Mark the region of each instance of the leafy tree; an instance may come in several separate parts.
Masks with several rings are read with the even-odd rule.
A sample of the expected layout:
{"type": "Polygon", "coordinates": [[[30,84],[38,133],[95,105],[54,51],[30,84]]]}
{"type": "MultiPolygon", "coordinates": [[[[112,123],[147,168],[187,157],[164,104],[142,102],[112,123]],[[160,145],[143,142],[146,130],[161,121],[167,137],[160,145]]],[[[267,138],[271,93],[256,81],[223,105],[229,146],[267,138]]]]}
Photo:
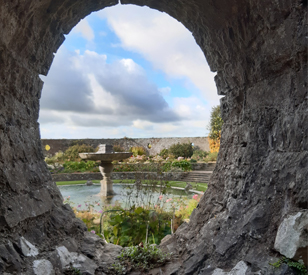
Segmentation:
{"type": "Polygon", "coordinates": [[[209,136],[210,148],[211,152],[217,152],[219,151],[220,143],[221,131],[223,123],[223,121],[221,117],[220,108],[219,104],[218,106],[213,107],[211,113],[209,129],[210,131],[209,136]]]}

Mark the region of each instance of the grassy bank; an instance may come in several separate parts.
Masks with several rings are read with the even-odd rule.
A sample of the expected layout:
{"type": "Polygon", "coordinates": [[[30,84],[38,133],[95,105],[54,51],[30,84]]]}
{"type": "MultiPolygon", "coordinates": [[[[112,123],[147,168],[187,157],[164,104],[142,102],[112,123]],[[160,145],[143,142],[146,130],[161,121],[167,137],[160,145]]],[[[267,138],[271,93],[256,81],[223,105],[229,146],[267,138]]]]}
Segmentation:
{"type": "MultiPolygon", "coordinates": [[[[203,192],[207,190],[207,183],[197,183],[192,182],[190,183],[194,189],[198,191],[202,191],[203,192]]],[[[55,183],[59,186],[64,185],[85,184],[86,182],[85,180],[81,180],[79,181],[65,181],[57,182],[55,183]]],[[[187,183],[186,182],[176,181],[169,181],[171,187],[176,187],[185,188],[187,183]]],[[[134,180],[113,180],[113,183],[121,183],[132,184],[136,181],[134,180]]],[[[92,180],[93,183],[98,183],[101,181],[99,180],[92,180]]]]}

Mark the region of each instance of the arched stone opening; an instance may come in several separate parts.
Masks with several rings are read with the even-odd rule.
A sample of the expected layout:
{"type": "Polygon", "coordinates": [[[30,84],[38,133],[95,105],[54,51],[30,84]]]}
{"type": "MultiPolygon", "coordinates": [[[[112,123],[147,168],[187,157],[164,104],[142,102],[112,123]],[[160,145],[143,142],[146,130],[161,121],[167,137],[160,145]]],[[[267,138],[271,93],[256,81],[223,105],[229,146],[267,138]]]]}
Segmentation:
{"type": "MultiPolygon", "coordinates": [[[[271,3],[264,1],[198,1],[181,0],[175,1],[125,0],[121,3],[143,5],[166,12],[184,24],[193,34],[204,53],[212,70],[217,72],[216,81],[218,93],[225,96],[221,101],[224,125],[217,168],[214,172],[210,188],[191,218],[191,222],[165,243],[164,247],[181,252],[181,260],[176,264],[180,274],[212,274],[216,266],[228,271],[239,262],[244,261],[242,267],[247,273],[260,272],[271,275],[268,262],[275,255],[274,244],[278,227],[287,216],[307,209],[308,147],[307,130],[307,57],[306,34],[307,9],[304,1],[290,1],[271,3]]],[[[1,187],[0,210],[0,272],[15,272],[19,274],[24,270],[32,270],[33,260],[23,248],[22,236],[36,246],[39,251],[31,250],[36,259],[48,259],[55,269],[58,264],[56,247],[64,246],[73,251],[81,252],[95,259],[93,241],[84,235],[84,225],[76,219],[70,209],[62,204],[62,199],[45,166],[40,145],[39,127],[37,123],[40,93],[42,86],[38,74],[47,74],[54,54],[63,41],[65,36],[80,19],[92,12],[118,3],[114,1],[93,0],[33,1],[22,2],[12,1],[0,4],[0,25],[2,31],[0,37],[0,107],[0,183],[1,187]]]]}

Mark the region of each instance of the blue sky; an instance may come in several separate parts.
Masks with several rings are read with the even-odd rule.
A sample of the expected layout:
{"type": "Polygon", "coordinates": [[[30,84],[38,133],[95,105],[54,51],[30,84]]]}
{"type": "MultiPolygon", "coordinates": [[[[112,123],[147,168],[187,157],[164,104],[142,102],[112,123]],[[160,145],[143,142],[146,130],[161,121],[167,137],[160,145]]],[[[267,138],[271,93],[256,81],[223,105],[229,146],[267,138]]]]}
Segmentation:
{"type": "Polygon", "coordinates": [[[206,136],[211,107],[219,104],[219,99],[214,82],[214,73],[210,72],[204,56],[191,34],[183,25],[168,15],[148,8],[129,5],[118,5],[91,14],[79,23],[70,33],[58,51],[47,77],[42,77],[44,84],[41,101],[40,121],[42,138],[106,138],[139,137],[206,136]]]}

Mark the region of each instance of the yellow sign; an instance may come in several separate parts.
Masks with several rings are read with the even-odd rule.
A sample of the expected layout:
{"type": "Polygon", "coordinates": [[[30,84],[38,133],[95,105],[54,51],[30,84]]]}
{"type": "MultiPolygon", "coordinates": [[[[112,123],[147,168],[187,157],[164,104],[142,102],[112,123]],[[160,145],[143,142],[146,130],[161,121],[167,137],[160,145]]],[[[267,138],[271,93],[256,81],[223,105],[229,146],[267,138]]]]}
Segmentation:
{"type": "Polygon", "coordinates": [[[45,146],[46,151],[49,151],[50,150],[50,146],[48,145],[45,146]]]}

